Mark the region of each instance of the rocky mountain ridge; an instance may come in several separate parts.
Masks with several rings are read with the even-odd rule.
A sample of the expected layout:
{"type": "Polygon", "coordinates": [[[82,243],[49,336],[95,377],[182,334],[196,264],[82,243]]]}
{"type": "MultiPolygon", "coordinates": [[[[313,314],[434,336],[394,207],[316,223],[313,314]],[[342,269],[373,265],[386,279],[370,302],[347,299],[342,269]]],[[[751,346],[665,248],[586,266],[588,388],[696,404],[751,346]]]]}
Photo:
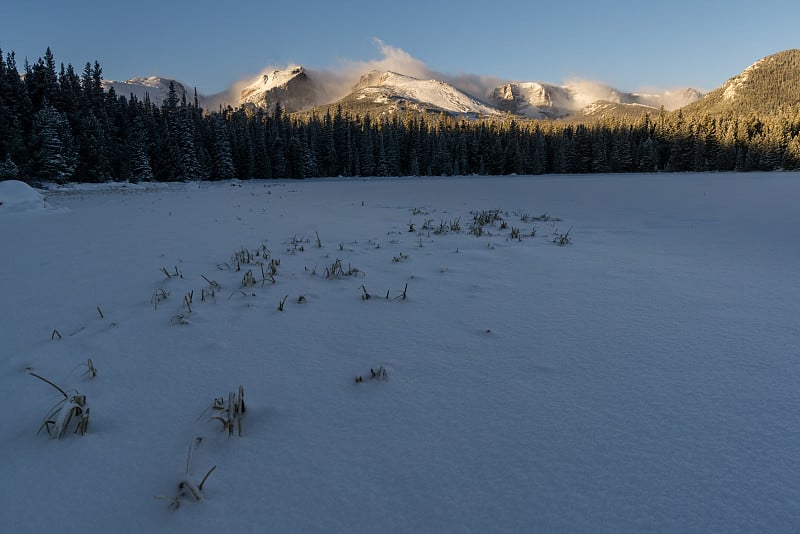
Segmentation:
{"type": "MultiPolygon", "coordinates": [[[[279,104],[288,112],[302,112],[318,107],[335,106],[354,113],[378,115],[403,110],[412,110],[424,113],[445,113],[473,118],[512,115],[530,119],[570,119],[574,120],[629,116],[666,109],[706,110],[710,114],[750,108],[765,113],[797,105],[800,99],[800,50],[788,50],[761,59],[706,95],[692,88],[655,92],[626,92],[598,82],[579,81],[561,85],[527,81],[502,83],[482,95],[469,94],[451,83],[435,79],[422,79],[391,71],[372,71],[364,74],[345,91],[334,97],[324,83],[324,74],[317,74],[299,65],[266,71],[242,87],[212,96],[197,95],[200,105],[212,110],[220,105],[233,107],[248,106],[270,109],[279,104]]],[[[135,78],[122,82],[106,81],[104,85],[122,96],[132,94],[141,99],[147,97],[158,106],[166,96],[170,82],[174,83],[179,96],[194,97],[194,93],[175,80],[153,76],[146,78],[135,78]]]]}

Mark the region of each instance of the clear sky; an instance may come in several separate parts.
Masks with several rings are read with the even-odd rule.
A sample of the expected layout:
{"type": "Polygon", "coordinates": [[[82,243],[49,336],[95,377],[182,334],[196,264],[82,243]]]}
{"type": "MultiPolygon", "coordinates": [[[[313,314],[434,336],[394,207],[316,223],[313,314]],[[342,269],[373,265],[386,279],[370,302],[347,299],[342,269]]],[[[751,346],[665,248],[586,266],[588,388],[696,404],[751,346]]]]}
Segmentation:
{"type": "Polygon", "coordinates": [[[560,83],[578,78],[600,81],[622,90],[691,86],[703,90],[714,89],[761,57],[800,45],[800,1],[773,1],[710,0],[604,1],[577,0],[548,2],[505,0],[496,2],[399,0],[394,2],[317,0],[275,2],[244,0],[230,2],[154,0],[127,2],[41,0],[34,2],[10,2],[3,6],[0,21],[0,49],[15,52],[20,71],[26,58],[33,63],[50,46],[58,63],[71,63],[80,72],[87,61],[100,61],[106,79],[121,80],[139,76],[158,75],[177,79],[205,94],[218,92],[267,68],[297,63],[313,69],[338,69],[347,64],[380,60],[388,50],[407,53],[433,71],[451,74],[478,74],[509,80],[560,83]]]}

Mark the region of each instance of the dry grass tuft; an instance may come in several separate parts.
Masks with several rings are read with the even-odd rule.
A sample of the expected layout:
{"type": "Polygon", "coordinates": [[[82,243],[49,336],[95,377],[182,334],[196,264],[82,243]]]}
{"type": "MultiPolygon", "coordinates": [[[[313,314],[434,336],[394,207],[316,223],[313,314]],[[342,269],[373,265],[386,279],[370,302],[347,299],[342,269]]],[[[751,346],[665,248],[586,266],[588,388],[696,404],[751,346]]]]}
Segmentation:
{"type": "Polygon", "coordinates": [[[183,276],[182,273],[178,270],[177,266],[174,267],[174,271],[170,272],[166,268],[162,266],[161,271],[164,275],[165,275],[166,279],[177,278],[181,278],[182,280],[183,276]]]}
{"type": "Polygon", "coordinates": [[[88,358],[86,362],[81,365],[83,365],[88,369],[82,374],[85,375],[89,375],[90,379],[96,377],[98,372],[96,368],[93,363],[92,359],[88,358]]]}
{"type": "Polygon", "coordinates": [[[212,466],[206,473],[198,485],[189,480],[192,456],[194,447],[203,440],[198,436],[190,445],[187,457],[186,470],[187,477],[178,483],[176,495],[172,497],[164,496],[154,496],[154,498],[161,500],[165,500],[169,502],[171,507],[176,509],[180,507],[181,499],[186,498],[192,499],[196,502],[201,500],[201,493],[206,482],[211,473],[216,469],[216,465],[212,466]]]}
{"type": "Polygon", "coordinates": [[[44,428],[52,439],[60,439],[64,437],[69,429],[73,427],[73,433],[84,435],[88,429],[90,410],[86,405],[86,396],[77,393],[70,395],[60,387],[50,380],[28,369],[28,374],[46,383],[56,389],[64,397],[48,413],[40,427],[37,434],[44,428]]]}
{"type": "Polygon", "coordinates": [[[244,398],[244,390],[242,385],[240,385],[237,392],[231,392],[228,396],[227,405],[223,397],[216,398],[210,407],[213,410],[219,412],[219,415],[211,417],[209,421],[217,420],[223,425],[222,431],[227,430],[229,436],[233,435],[234,429],[237,429],[240,438],[242,434],[242,418],[246,410],[244,398]]]}
{"type": "Polygon", "coordinates": [[[570,235],[572,228],[571,226],[570,229],[565,233],[560,233],[556,230],[555,236],[552,242],[560,246],[564,246],[568,245],[572,243],[572,238],[570,235]]]}
{"type": "MultiPolygon", "coordinates": [[[[369,369],[369,376],[366,377],[370,380],[379,381],[383,382],[388,380],[388,373],[386,369],[381,365],[376,371],[373,367],[369,369]]],[[[358,374],[355,378],[355,384],[363,383],[364,379],[364,376],[358,374]]]]}
{"type": "Polygon", "coordinates": [[[325,269],[323,276],[328,279],[339,279],[352,276],[360,272],[360,270],[349,265],[347,270],[344,270],[341,259],[336,259],[333,264],[325,269]]]}

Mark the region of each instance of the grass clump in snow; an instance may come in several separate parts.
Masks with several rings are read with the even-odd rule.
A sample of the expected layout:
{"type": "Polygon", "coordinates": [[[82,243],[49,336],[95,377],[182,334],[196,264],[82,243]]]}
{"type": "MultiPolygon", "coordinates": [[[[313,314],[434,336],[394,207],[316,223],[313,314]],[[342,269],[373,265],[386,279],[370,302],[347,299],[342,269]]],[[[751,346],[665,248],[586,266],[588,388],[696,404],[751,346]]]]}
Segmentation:
{"type": "Polygon", "coordinates": [[[178,313],[171,317],[170,322],[174,325],[180,325],[184,326],[189,324],[189,322],[185,315],[182,313],[178,313]]]}
{"type": "Polygon", "coordinates": [[[90,410],[86,405],[86,395],[81,395],[76,391],[74,395],[70,395],[52,381],[39,375],[28,369],[28,374],[48,384],[57,390],[64,397],[48,413],[39,429],[37,434],[44,428],[52,439],[62,439],[72,427],[74,433],[83,435],[87,432],[90,410]]]}
{"type": "Polygon", "coordinates": [[[284,311],[284,309],[285,303],[288,297],[288,295],[285,295],[283,299],[280,301],[279,302],[278,311],[284,311]]]}
{"type": "Polygon", "coordinates": [[[193,290],[192,290],[184,296],[183,303],[184,306],[188,311],[190,313],[192,312],[193,292],[193,290]]]}
{"type": "MultiPolygon", "coordinates": [[[[383,382],[388,380],[388,373],[386,369],[381,365],[377,370],[370,368],[370,374],[366,377],[370,380],[379,381],[383,382]]],[[[365,377],[361,375],[357,375],[355,378],[355,383],[363,383],[365,377]]]]}
{"type": "Polygon", "coordinates": [[[237,392],[230,392],[226,403],[223,397],[216,398],[210,407],[214,411],[220,414],[210,418],[209,421],[219,421],[222,425],[222,431],[227,430],[230,437],[236,429],[240,437],[242,434],[242,418],[246,410],[244,398],[244,387],[240,385],[237,392]]]}
{"type": "Polygon", "coordinates": [[[365,301],[370,299],[371,298],[371,294],[367,291],[365,285],[362,284],[360,287],[361,288],[363,293],[361,298],[365,301]]]}
{"type": "Polygon", "coordinates": [[[325,269],[323,276],[328,279],[339,279],[352,276],[360,272],[359,269],[355,268],[348,264],[348,269],[344,270],[341,259],[336,259],[333,264],[325,269]]]}
{"type": "Polygon", "coordinates": [[[399,293],[395,298],[395,300],[406,300],[407,296],[407,294],[408,284],[406,283],[403,290],[399,292],[399,293]]]}
{"type": "MultiPolygon", "coordinates": [[[[242,265],[249,265],[251,266],[262,265],[271,257],[266,245],[263,244],[252,251],[244,247],[242,247],[231,255],[231,263],[235,263],[235,270],[231,266],[227,261],[217,266],[221,270],[224,268],[230,270],[241,271],[242,265]]],[[[208,279],[205,280],[210,283],[208,279]]]]}
{"type": "Polygon", "coordinates": [[[565,233],[561,233],[557,231],[555,232],[553,242],[554,243],[560,246],[564,246],[568,245],[572,243],[572,238],[570,235],[572,228],[571,226],[570,229],[565,233]]]}
{"type": "Polygon", "coordinates": [[[157,310],[160,302],[166,301],[170,293],[163,288],[159,288],[153,292],[151,299],[151,303],[154,305],[154,309],[157,310]]]}
{"type": "Polygon", "coordinates": [[[156,499],[167,500],[174,509],[180,508],[181,498],[188,498],[192,499],[196,502],[201,500],[201,493],[206,482],[211,473],[216,469],[216,465],[212,466],[206,473],[198,485],[189,480],[192,456],[195,445],[200,443],[202,439],[199,437],[194,439],[190,445],[187,457],[186,472],[187,477],[178,483],[176,495],[172,497],[162,496],[155,496],[156,499]]]}
{"type": "Polygon", "coordinates": [[[221,290],[221,286],[216,280],[212,280],[203,275],[200,276],[208,283],[210,292],[212,293],[212,295],[221,290]]]}
{"type": "Polygon", "coordinates": [[[92,358],[88,358],[82,365],[88,369],[82,375],[87,375],[91,378],[95,378],[98,372],[96,368],[93,363],[92,358]]]}
{"type": "Polygon", "coordinates": [[[166,268],[162,266],[161,268],[161,272],[165,275],[166,279],[179,278],[183,278],[183,274],[178,270],[177,266],[174,267],[174,271],[170,272],[166,268]]]}
{"type": "MultiPolygon", "coordinates": [[[[301,237],[299,238],[295,235],[285,243],[289,246],[285,249],[287,253],[294,255],[300,252],[305,252],[305,244],[311,243],[308,238],[301,237]]],[[[318,233],[317,238],[318,248],[321,248],[321,242],[320,243],[318,233]]]]}
{"type": "Polygon", "coordinates": [[[254,286],[258,284],[258,282],[255,278],[252,272],[252,269],[248,269],[243,276],[240,287],[250,287],[254,286]]]}
{"type": "Polygon", "coordinates": [[[480,237],[484,234],[484,227],[488,225],[494,225],[497,221],[504,222],[499,209],[495,209],[493,210],[473,211],[471,213],[473,217],[473,221],[470,226],[470,234],[480,237]]]}

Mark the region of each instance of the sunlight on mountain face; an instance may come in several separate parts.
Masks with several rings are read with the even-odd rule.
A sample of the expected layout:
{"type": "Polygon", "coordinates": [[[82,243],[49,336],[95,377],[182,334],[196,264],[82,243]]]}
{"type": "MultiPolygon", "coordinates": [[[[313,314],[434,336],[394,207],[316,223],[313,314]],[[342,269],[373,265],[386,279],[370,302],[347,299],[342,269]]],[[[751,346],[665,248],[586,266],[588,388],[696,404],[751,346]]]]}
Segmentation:
{"type": "MultiPolygon", "coordinates": [[[[376,40],[381,57],[372,61],[343,61],[334,69],[308,69],[299,65],[266,68],[259,75],[234,84],[231,88],[216,95],[199,96],[200,104],[209,109],[217,109],[220,105],[236,107],[248,105],[270,108],[279,102],[288,111],[302,111],[316,106],[331,104],[347,98],[364,99],[353,94],[371,73],[391,73],[411,79],[444,83],[451,87],[444,92],[420,87],[411,90],[408,83],[370,82],[375,86],[381,86],[384,94],[375,102],[382,105],[393,99],[406,99],[418,107],[483,116],[511,113],[527,118],[555,118],[569,116],[598,101],[651,106],[656,109],[663,105],[668,111],[701,98],[701,94],[693,89],[663,90],[655,89],[644,94],[630,93],[618,90],[600,82],[588,80],[574,80],[562,85],[531,81],[512,81],[477,75],[452,75],[435,71],[403,50],[376,40]]],[[[160,104],[166,96],[170,80],[156,77],[145,79],[132,79],[125,82],[106,81],[106,88],[114,87],[118,94],[134,94],[141,100],[146,93],[155,104],[160,104]]],[[[181,95],[187,92],[185,86],[175,81],[181,95]]]]}

